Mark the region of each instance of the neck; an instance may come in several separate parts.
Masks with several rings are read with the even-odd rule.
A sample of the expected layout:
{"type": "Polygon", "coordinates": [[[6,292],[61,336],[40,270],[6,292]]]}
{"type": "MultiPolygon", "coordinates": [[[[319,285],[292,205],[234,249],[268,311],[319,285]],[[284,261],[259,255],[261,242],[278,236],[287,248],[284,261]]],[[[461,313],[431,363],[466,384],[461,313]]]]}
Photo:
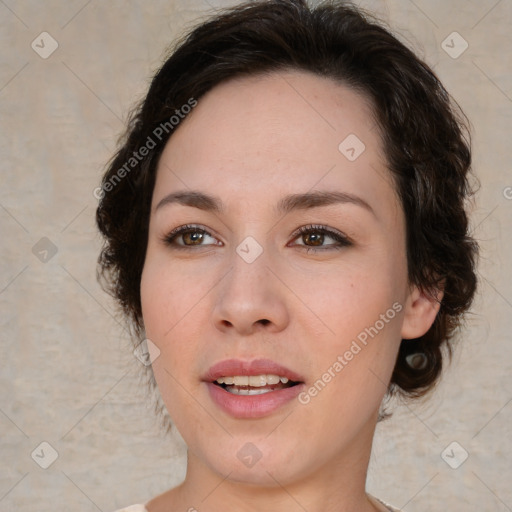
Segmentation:
{"type": "Polygon", "coordinates": [[[173,490],[173,503],[179,504],[178,510],[209,512],[224,512],[228,511],[253,512],[264,510],[272,510],[276,512],[348,512],[374,512],[379,509],[367,496],[365,490],[366,476],[371,450],[371,444],[376,422],[372,422],[341,454],[307,474],[290,481],[265,469],[265,482],[251,483],[237,479],[235,474],[221,475],[189,450],[186,478],[180,486],[173,490]]]}

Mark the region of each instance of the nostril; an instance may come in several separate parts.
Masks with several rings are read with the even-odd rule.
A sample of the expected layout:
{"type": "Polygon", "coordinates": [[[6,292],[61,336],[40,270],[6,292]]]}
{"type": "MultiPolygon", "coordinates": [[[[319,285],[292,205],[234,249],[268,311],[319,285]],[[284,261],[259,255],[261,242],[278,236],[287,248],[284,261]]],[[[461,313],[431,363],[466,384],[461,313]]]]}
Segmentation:
{"type": "Polygon", "coordinates": [[[262,325],[266,325],[270,323],[271,322],[267,319],[262,319],[257,322],[261,323],[262,325]]]}

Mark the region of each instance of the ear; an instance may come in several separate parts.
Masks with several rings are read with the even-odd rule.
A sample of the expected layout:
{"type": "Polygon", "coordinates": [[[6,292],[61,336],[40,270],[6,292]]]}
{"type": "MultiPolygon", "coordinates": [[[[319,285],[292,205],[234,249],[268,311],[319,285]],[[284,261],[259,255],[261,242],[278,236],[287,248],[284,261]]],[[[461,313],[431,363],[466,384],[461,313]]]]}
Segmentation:
{"type": "Polygon", "coordinates": [[[427,293],[415,285],[411,289],[405,304],[405,310],[401,333],[402,339],[414,339],[423,336],[431,327],[439,311],[444,291],[440,288],[427,293]]]}

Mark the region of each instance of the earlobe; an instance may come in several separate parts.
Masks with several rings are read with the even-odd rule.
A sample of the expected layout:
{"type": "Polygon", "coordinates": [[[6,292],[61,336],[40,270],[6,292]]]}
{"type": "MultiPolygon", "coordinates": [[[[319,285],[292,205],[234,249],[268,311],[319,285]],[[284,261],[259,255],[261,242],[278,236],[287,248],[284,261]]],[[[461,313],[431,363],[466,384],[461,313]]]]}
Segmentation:
{"type": "Polygon", "coordinates": [[[443,290],[439,289],[428,292],[421,290],[418,286],[413,286],[406,301],[404,316],[401,335],[403,339],[414,339],[423,336],[431,327],[439,311],[443,295],[443,290]]]}

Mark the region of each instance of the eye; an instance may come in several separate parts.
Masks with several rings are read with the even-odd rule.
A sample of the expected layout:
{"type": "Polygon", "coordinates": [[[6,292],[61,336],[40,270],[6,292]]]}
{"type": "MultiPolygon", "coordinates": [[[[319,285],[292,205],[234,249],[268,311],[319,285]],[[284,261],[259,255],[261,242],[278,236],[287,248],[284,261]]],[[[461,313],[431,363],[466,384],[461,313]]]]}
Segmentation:
{"type": "Polygon", "coordinates": [[[198,226],[190,225],[184,225],[173,230],[164,238],[164,242],[168,245],[181,249],[191,247],[195,247],[209,245],[221,245],[223,244],[216,239],[206,230],[198,226]]]}
{"type": "Polygon", "coordinates": [[[308,225],[300,228],[292,235],[297,242],[293,244],[305,248],[308,252],[315,251],[339,249],[352,245],[350,239],[340,232],[331,229],[321,225],[308,225]]]}

